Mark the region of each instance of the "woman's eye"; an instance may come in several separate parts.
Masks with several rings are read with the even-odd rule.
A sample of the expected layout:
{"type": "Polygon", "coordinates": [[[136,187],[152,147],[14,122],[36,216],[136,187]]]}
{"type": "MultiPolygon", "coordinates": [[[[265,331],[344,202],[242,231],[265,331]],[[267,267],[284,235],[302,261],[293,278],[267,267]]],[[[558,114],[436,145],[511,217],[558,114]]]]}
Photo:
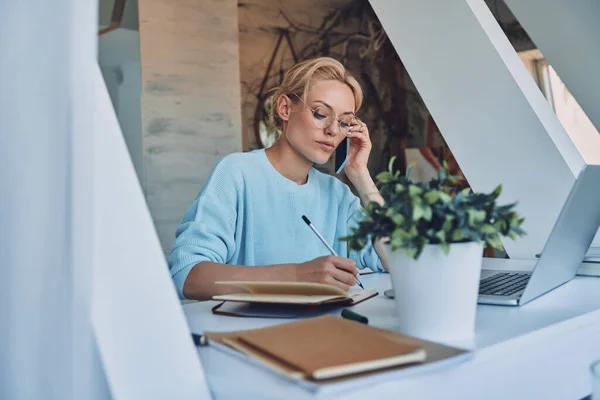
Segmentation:
{"type": "Polygon", "coordinates": [[[349,128],[350,126],[351,125],[345,122],[341,121],[340,122],[340,127],[345,128],[349,128]]]}
{"type": "Polygon", "coordinates": [[[327,117],[321,114],[316,111],[314,113],[313,111],[313,116],[318,119],[323,119],[327,118],[327,117]]]}

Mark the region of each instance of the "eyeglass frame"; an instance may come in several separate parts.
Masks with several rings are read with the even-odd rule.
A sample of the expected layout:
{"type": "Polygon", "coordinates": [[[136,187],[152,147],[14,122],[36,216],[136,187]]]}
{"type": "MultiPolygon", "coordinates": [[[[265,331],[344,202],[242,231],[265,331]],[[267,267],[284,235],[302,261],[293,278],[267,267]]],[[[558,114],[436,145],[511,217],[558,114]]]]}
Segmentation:
{"type": "MultiPolygon", "coordinates": [[[[333,113],[334,114],[334,118],[331,123],[323,128],[322,129],[325,129],[329,128],[336,120],[338,123],[338,130],[341,134],[342,133],[342,129],[340,125],[342,122],[338,117],[336,112],[330,107],[326,105],[325,106],[325,107],[330,109],[333,113]]],[[[318,107],[314,109],[307,104],[298,94],[295,93],[291,93],[295,96],[312,112],[313,124],[315,127],[321,129],[317,126],[316,125],[314,119],[315,119],[314,114],[319,107],[318,107]]],[[[358,125],[362,124],[362,122],[353,112],[352,114],[352,118],[357,121],[358,125]]],[[[348,125],[348,131],[352,125],[348,125]]]]}

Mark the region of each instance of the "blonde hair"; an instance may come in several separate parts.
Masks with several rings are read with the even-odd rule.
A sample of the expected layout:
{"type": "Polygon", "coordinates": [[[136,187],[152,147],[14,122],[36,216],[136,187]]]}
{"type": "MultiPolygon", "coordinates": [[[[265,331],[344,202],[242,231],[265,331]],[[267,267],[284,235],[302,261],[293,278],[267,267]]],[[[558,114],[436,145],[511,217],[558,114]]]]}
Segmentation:
{"type": "Polygon", "coordinates": [[[306,96],[310,89],[311,85],[318,81],[333,80],[343,83],[349,86],[353,93],[355,102],[355,113],[361,107],[363,100],[363,94],[362,89],[359,83],[345,68],[340,62],[332,58],[326,57],[320,57],[299,62],[286,71],[282,84],[276,88],[271,100],[272,100],[269,112],[269,119],[273,129],[278,130],[282,130],[283,122],[277,111],[277,103],[279,98],[284,95],[290,95],[294,94],[306,101],[306,96]]]}

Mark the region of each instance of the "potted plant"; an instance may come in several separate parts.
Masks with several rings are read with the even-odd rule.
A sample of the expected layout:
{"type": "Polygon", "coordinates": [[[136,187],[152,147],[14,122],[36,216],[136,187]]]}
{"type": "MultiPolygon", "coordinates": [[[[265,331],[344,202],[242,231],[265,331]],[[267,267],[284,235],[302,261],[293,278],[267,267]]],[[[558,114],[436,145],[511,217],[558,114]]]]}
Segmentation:
{"type": "Polygon", "coordinates": [[[469,340],[474,336],[475,318],[484,243],[498,249],[502,248],[501,237],[516,238],[525,234],[521,227],[523,220],[514,210],[516,203],[499,206],[496,202],[501,192],[501,185],[490,193],[474,193],[460,187],[458,178],[448,174],[446,165],[439,170],[437,178],[427,182],[410,182],[410,165],[405,176],[394,170],[392,158],[388,170],[377,175],[377,185],[385,202],[382,206],[373,202],[367,205],[364,217],[344,240],[348,241],[349,249],[360,250],[370,241],[383,244],[382,262],[391,275],[400,330],[406,334],[431,340],[444,341],[469,340]]]}

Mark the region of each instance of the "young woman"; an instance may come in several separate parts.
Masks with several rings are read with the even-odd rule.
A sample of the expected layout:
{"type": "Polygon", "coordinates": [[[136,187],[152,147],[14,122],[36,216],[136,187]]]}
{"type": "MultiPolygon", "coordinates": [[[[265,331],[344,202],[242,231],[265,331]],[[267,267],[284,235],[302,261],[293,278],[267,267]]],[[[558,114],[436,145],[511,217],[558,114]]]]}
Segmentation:
{"type": "Polygon", "coordinates": [[[371,144],[367,127],[355,115],[363,100],[361,87],[339,62],[328,57],[300,62],[288,70],[281,85],[274,94],[270,121],[283,133],[271,148],[227,155],[216,164],[198,196],[187,210],[177,231],[169,262],[172,277],[181,298],[206,299],[218,294],[229,293],[233,288],[216,285],[215,281],[301,281],[331,284],[347,290],[356,283],[357,267],[383,271],[378,255],[371,244],[359,252],[349,251],[346,243],[338,239],[348,234],[360,216],[361,200],[364,206],[370,201],[383,202],[367,168],[371,144]],[[350,152],[344,171],[360,196],[360,201],[343,182],[313,168],[313,163],[324,164],[329,160],[335,149],[346,137],[350,138],[350,152]],[[339,255],[334,257],[301,218],[305,214],[339,255]]]}

